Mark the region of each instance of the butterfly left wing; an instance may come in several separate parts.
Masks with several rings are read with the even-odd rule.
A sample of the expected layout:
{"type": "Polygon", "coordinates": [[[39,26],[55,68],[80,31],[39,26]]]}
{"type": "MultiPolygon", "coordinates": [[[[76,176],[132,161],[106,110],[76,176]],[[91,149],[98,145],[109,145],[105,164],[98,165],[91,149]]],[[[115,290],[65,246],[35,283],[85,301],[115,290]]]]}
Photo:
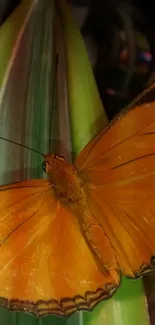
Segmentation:
{"type": "Polygon", "coordinates": [[[114,250],[121,270],[124,275],[131,277],[137,277],[149,270],[154,262],[155,250],[155,83],[144,95],[140,96],[133,106],[126,112],[117,118],[104,130],[99,133],[81,152],[75,163],[78,175],[83,181],[83,188],[87,197],[89,208],[107,236],[114,250]]]}
{"type": "Polygon", "coordinates": [[[105,298],[110,296],[117,288],[119,284],[119,275],[117,282],[108,271],[104,272],[100,272],[96,264],[95,259],[80,230],[78,222],[75,216],[67,207],[57,200],[55,193],[48,181],[44,180],[29,180],[22,182],[0,187],[0,305],[7,308],[15,310],[25,310],[33,313],[37,315],[43,315],[51,313],[59,315],[68,315],[77,310],[84,309],[90,310],[100,301],[105,298]]]}

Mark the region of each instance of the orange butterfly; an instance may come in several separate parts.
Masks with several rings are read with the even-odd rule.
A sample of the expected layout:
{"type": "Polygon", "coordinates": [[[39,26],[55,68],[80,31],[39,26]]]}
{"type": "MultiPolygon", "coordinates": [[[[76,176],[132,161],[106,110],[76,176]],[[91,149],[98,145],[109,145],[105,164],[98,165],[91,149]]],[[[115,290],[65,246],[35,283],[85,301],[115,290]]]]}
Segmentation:
{"type": "Polygon", "coordinates": [[[119,286],[121,274],[133,278],[140,276],[152,268],[155,250],[155,102],[148,102],[147,96],[153,93],[155,84],[150,89],[137,99],[129,109],[117,118],[104,130],[99,133],[81,152],[72,166],[66,162],[64,158],[51,154],[45,156],[43,167],[49,176],[48,180],[41,179],[29,180],[5,186],[0,186],[0,305],[14,310],[25,310],[40,316],[51,313],[59,315],[68,315],[77,310],[90,310],[101,300],[111,296],[119,286]]]}

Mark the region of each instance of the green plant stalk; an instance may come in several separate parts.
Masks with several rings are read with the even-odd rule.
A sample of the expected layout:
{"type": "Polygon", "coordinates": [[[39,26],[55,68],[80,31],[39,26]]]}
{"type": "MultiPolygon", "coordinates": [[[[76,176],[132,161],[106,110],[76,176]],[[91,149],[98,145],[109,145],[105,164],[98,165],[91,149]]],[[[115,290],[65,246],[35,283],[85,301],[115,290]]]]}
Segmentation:
{"type": "Polygon", "coordinates": [[[36,3],[32,0],[23,0],[10,16],[4,23],[0,28],[0,90],[1,88],[3,79],[7,68],[8,68],[8,64],[12,55],[13,49],[17,40],[18,35],[19,37],[19,33],[23,27],[24,30],[24,21],[26,24],[26,21],[29,15],[35,4],[36,3]]]}
{"type": "Polygon", "coordinates": [[[58,7],[58,11],[60,15],[60,20],[64,30],[65,50],[66,57],[68,78],[68,82],[69,104],[72,109],[70,110],[71,122],[71,134],[73,146],[73,155],[77,154],[81,149],[81,142],[84,146],[88,142],[93,133],[95,133],[102,127],[107,123],[107,118],[105,113],[103,109],[102,103],[98,92],[95,80],[93,75],[91,66],[87,53],[85,49],[83,40],[75,24],[73,24],[71,18],[70,13],[66,4],[62,1],[58,1],[59,5],[58,7]],[[81,128],[80,134],[79,135],[80,139],[78,141],[77,138],[78,126],[83,124],[83,121],[87,121],[89,115],[89,124],[85,123],[85,128],[81,128]],[[77,111],[76,120],[74,117],[74,111],[77,111]],[[96,113],[94,121],[94,109],[96,113]],[[93,107],[95,102],[95,108],[93,107]]]}
{"type": "MultiPolygon", "coordinates": [[[[59,7],[60,19],[63,27],[66,53],[66,58],[68,66],[68,93],[70,116],[70,121],[72,136],[73,153],[76,156],[85,145],[107,122],[107,118],[99,96],[90,64],[86,52],[82,38],[72,18],[67,4],[62,0],[60,0],[59,7]]],[[[123,278],[121,285],[116,294],[109,300],[101,303],[90,313],[82,312],[79,324],[88,325],[99,325],[103,324],[110,325],[149,325],[148,312],[142,280],[130,280],[123,278]]]]}

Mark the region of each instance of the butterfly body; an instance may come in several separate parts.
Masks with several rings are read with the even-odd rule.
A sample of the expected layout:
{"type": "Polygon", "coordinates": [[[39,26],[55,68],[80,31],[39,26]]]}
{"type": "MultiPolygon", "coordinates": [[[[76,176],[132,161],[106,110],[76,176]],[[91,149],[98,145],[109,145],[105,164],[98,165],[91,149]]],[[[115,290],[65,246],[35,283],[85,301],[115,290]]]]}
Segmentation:
{"type": "Polygon", "coordinates": [[[102,272],[109,272],[110,269],[112,269],[113,277],[115,273],[116,282],[119,282],[119,272],[117,262],[107,237],[105,235],[102,228],[97,221],[91,212],[90,206],[88,201],[86,195],[85,191],[83,190],[84,182],[78,177],[78,173],[75,167],[67,162],[63,157],[54,154],[50,154],[45,157],[45,164],[46,166],[45,170],[49,175],[49,179],[53,187],[58,200],[65,204],[66,208],[72,212],[73,216],[77,218],[80,229],[94,255],[94,257],[97,261],[102,272]],[[109,258],[110,259],[106,260],[104,254],[106,248],[107,252],[109,250],[109,258]],[[114,268],[116,270],[113,272],[114,268]]]}

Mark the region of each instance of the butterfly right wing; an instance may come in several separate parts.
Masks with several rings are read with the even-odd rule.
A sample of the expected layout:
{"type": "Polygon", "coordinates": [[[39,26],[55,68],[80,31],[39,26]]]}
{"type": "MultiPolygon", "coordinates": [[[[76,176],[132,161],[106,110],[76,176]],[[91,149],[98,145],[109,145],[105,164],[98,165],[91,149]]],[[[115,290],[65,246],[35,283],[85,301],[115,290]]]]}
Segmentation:
{"type": "Polygon", "coordinates": [[[0,305],[14,310],[25,310],[33,313],[37,315],[43,315],[51,313],[59,315],[68,315],[77,310],[84,309],[89,310],[97,304],[101,300],[112,295],[119,285],[108,272],[103,273],[99,271],[94,257],[80,230],[77,219],[71,211],[57,199],[54,191],[48,181],[44,180],[29,180],[22,182],[0,187],[0,305]]]}
{"type": "Polygon", "coordinates": [[[75,163],[78,175],[82,181],[84,192],[87,198],[89,209],[94,216],[109,240],[117,258],[120,269],[123,275],[133,278],[143,275],[154,268],[155,260],[155,83],[150,88],[138,97],[130,107],[122,114],[111,122],[107,128],[99,133],[82,151],[77,158],[75,163]]]}

